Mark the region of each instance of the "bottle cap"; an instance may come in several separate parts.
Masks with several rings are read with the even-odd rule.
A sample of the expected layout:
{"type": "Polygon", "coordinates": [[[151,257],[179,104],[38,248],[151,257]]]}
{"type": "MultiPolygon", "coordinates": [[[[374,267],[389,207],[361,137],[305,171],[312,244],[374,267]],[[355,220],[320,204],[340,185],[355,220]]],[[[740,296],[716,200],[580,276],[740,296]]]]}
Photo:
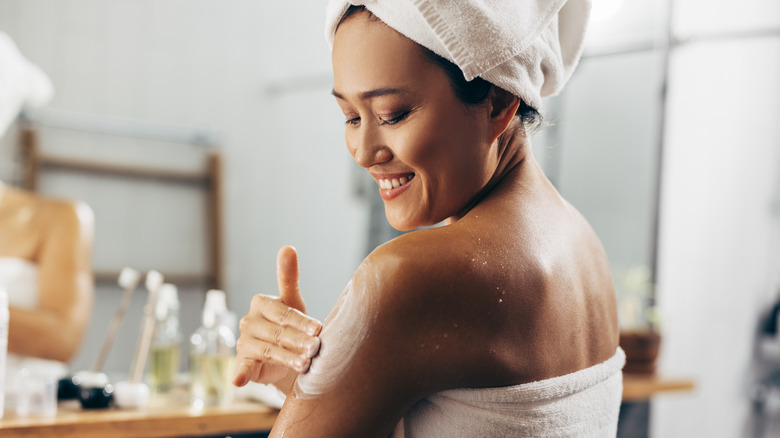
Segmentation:
{"type": "Polygon", "coordinates": [[[159,288],[164,281],[164,276],[159,272],[154,270],[150,270],[147,274],[145,283],[146,287],[150,292],[159,288]]]}
{"type": "Polygon", "coordinates": [[[140,280],[140,273],[136,270],[130,267],[126,267],[121,270],[118,280],[118,285],[124,289],[135,288],[140,280]]]}
{"type": "Polygon", "coordinates": [[[203,326],[208,327],[214,327],[217,323],[219,318],[222,313],[226,312],[227,308],[226,301],[226,296],[224,291],[213,289],[207,292],[202,317],[203,326]]]}
{"type": "Polygon", "coordinates": [[[164,319],[170,310],[177,310],[181,307],[178,298],[177,286],[169,283],[163,283],[160,287],[155,308],[155,315],[157,319],[164,319]]]}

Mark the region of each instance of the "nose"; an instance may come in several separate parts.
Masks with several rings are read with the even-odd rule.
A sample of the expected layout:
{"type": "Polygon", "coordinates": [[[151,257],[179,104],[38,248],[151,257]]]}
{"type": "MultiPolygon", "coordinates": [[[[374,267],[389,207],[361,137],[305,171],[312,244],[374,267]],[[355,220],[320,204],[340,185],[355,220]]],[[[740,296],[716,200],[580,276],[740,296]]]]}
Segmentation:
{"type": "Polygon", "coordinates": [[[346,138],[348,147],[351,154],[358,165],[365,168],[388,161],[392,158],[392,153],[388,147],[384,143],[380,134],[376,128],[364,124],[353,131],[355,132],[348,132],[346,138]]]}

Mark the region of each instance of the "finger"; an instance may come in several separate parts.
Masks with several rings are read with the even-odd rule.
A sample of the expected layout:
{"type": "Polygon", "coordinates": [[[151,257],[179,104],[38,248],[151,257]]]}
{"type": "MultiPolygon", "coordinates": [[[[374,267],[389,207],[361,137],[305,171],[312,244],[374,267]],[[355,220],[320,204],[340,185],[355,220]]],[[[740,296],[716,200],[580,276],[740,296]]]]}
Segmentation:
{"type": "MultiPolygon", "coordinates": [[[[313,336],[318,334],[323,326],[320,322],[281,302],[279,298],[259,294],[254,296],[250,305],[250,311],[249,315],[258,315],[276,324],[294,328],[308,335],[313,336]]],[[[241,327],[248,327],[257,322],[257,318],[249,318],[241,327]]]]}
{"type": "Polygon", "coordinates": [[[264,341],[255,340],[251,342],[242,342],[240,338],[238,347],[243,357],[246,359],[263,362],[263,365],[272,364],[295,370],[300,373],[308,369],[310,362],[309,358],[264,341]]]}
{"type": "Polygon", "coordinates": [[[310,358],[319,351],[320,341],[319,337],[308,335],[301,331],[292,327],[282,325],[275,323],[263,318],[249,318],[245,317],[240,321],[241,335],[248,341],[255,339],[270,343],[284,348],[295,353],[304,355],[310,358]]]}
{"type": "Polygon", "coordinates": [[[234,386],[239,387],[245,386],[250,380],[253,363],[254,361],[245,360],[241,360],[238,364],[236,372],[232,382],[234,386]]]}
{"type": "Polygon", "coordinates": [[[305,305],[299,290],[299,275],[297,254],[295,250],[292,246],[284,246],[279,251],[277,257],[277,278],[279,291],[282,302],[304,313],[306,312],[305,305]]]}

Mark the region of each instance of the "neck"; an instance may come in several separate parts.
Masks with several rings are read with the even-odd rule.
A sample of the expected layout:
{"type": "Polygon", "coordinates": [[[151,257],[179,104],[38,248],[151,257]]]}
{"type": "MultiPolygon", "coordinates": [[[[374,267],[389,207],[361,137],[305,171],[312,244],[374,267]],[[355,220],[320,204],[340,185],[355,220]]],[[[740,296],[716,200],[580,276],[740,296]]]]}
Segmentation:
{"type": "Polygon", "coordinates": [[[475,206],[479,203],[509,175],[513,173],[526,159],[530,154],[530,144],[523,124],[518,116],[509,126],[505,132],[500,135],[496,141],[496,156],[498,157],[496,166],[492,176],[483,188],[461,212],[457,215],[447,219],[446,223],[452,223],[463,217],[475,206]]]}

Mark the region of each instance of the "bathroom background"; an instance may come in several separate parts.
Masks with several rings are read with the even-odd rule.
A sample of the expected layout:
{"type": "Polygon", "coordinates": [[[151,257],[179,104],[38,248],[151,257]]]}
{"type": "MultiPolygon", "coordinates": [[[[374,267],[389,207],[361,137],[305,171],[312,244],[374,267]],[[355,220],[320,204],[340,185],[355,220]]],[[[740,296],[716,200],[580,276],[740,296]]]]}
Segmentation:
{"type": "MultiPolygon", "coordinates": [[[[759,419],[752,406],[758,382],[780,365],[761,351],[759,326],[780,294],[780,1],[711,2],[703,0],[596,0],[585,55],[565,94],[546,101],[546,126],[534,139],[534,152],[555,185],[590,220],[605,245],[620,289],[649,294],[659,310],[653,315],[663,335],[658,372],[695,380],[693,392],[661,394],[653,399],[649,425],[650,437],[749,437],[759,419]]],[[[38,131],[41,150],[53,156],[190,172],[202,168],[208,153],[217,150],[223,160],[222,188],[223,282],[231,309],[240,317],[247,312],[252,294],[276,292],[275,255],[281,245],[294,244],[300,253],[301,289],[313,317],[324,319],[359,262],[372,247],[392,236],[378,207],[374,189],[356,167],[343,144],[343,117],[331,96],[330,55],[322,33],[325,1],[101,0],[0,0],[0,27],[53,81],[56,93],[48,106],[26,113],[38,131]]],[[[141,270],[158,269],[180,287],[183,332],[190,333],[198,326],[212,252],[207,235],[209,205],[200,188],[186,184],[53,168],[41,171],[40,190],[47,194],[85,199],[95,211],[97,232],[93,259],[98,278],[91,328],[72,368],[89,369],[121,295],[111,275],[127,264],[141,270]]],[[[127,369],[135,346],[145,294],[138,292],[105,366],[107,370],[127,369]]],[[[0,140],[0,181],[21,183],[20,122],[0,140]]],[[[767,436],[780,436],[780,402],[766,404],[767,436]]]]}

